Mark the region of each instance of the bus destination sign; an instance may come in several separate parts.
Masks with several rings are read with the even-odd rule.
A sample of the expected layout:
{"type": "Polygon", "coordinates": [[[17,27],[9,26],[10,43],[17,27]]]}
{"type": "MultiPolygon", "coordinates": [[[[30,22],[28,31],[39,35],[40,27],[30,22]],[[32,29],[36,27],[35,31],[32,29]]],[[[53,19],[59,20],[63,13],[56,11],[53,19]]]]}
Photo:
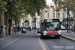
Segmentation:
{"type": "Polygon", "coordinates": [[[46,19],[45,22],[59,22],[59,19],[46,19]]]}

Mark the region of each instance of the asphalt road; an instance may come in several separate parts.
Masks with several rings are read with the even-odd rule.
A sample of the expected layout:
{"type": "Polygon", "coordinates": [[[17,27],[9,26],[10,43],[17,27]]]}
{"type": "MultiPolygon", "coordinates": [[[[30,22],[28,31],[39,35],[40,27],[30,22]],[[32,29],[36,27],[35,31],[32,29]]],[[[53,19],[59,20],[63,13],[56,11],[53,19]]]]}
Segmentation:
{"type": "Polygon", "coordinates": [[[0,39],[0,50],[42,50],[41,46],[38,39],[38,36],[31,32],[29,32],[25,34],[16,34],[12,36],[10,36],[6,38],[0,39]]]}
{"type": "Polygon", "coordinates": [[[46,44],[47,49],[50,50],[75,50],[75,42],[71,41],[61,37],[60,39],[53,38],[43,39],[42,40],[44,44],[45,46],[46,44]]]}
{"type": "Polygon", "coordinates": [[[0,39],[0,50],[75,50],[75,42],[69,40],[61,37],[60,39],[52,38],[41,39],[40,36],[41,35],[33,32],[35,31],[29,31],[29,32],[25,34],[21,34],[19,33],[15,35],[11,36],[9,36],[5,38],[0,39]]]}

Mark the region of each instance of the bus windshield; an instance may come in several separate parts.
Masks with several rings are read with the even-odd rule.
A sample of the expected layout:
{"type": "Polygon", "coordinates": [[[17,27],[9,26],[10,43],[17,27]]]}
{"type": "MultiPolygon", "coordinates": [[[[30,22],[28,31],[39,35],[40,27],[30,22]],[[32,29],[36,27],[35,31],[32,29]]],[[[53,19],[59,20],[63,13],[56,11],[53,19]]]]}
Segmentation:
{"type": "Polygon", "coordinates": [[[60,28],[60,22],[46,22],[45,25],[45,30],[59,30],[60,28]]]}

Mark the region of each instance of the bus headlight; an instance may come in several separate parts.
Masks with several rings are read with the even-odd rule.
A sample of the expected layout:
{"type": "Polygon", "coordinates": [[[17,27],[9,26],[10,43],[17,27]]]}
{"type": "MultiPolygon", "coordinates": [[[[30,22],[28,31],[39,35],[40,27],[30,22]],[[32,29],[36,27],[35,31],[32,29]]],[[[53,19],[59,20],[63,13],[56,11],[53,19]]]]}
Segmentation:
{"type": "Polygon", "coordinates": [[[59,30],[58,32],[60,36],[61,32],[61,31],[59,30]]]}
{"type": "Polygon", "coordinates": [[[44,31],[45,34],[47,34],[47,31],[44,31]]]}
{"type": "Polygon", "coordinates": [[[47,31],[44,31],[43,35],[46,35],[47,33],[47,31]]]}

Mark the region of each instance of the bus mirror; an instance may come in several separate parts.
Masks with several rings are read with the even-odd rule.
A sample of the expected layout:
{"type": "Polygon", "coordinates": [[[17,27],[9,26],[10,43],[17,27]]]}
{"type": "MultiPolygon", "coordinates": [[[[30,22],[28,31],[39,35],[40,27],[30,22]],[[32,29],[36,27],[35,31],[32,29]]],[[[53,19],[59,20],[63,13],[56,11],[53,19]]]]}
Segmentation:
{"type": "Polygon", "coordinates": [[[59,23],[62,24],[62,22],[59,23]]]}

